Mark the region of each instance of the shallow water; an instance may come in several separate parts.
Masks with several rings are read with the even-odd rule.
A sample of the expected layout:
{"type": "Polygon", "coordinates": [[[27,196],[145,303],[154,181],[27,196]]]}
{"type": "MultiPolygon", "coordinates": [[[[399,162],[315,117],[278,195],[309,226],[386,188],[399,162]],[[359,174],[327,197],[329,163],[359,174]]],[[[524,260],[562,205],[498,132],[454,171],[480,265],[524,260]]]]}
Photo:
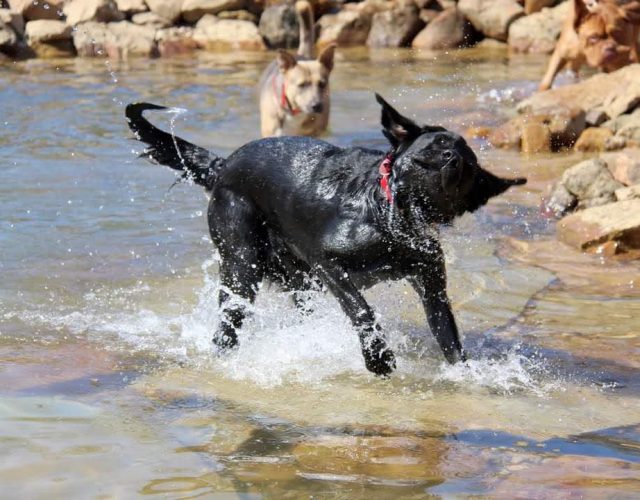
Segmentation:
{"type": "MultiPolygon", "coordinates": [[[[238,54],[217,56],[204,54],[195,58],[126,62],[110,65],[92,60],[31,61],[0,68],[0,273],[0,480],[4,497],[128,497],[140,495],[186,498],[274,497],[404,498],[479,494],[500,497],[634,497],[640,489],[640,266],[582,255],[555,242],[553,223],[539,216],[538,206],[552,178],[581,157],[571,154],[525,156],[489,149],[482,140],[472,142],[487,167],[503,175],[526,175],[530,181],[442,232],[448,260],[450,293],[471,359],[466,366],[447,367],[426,328],[417,298],[403,282],[379,286],[367,292],[398,354],[398,372],[389,380],[374,379],[364,368],[355,334],[331,297],[314,295],[314,314],[299,317],[286,294],[265,286],[243,333],[239,350],[223,358],[213,357],[209,340],[216,323],[217,262],[205,226],[206,198],[199,187],[173,184],[173,173],[135,158],[142,147],[131,140],[123,118],[123,104],[142,99],[188,110],[173,119],[176,133],[225,154],[259,134],[254,84],[272,55],[238,54]]],[[[475,49],[437,56],[399,51],[341,51],[332,80],[332,143],[383,146],[373,91],[378,91],[419,120],[465,132],[468,127],[498,123],[511,113],[513,103],[533,91],[545,59],[508,59],[502,51],[475,49]]],[[[172,116],[156,114],[153,120],[169,129],[172,116]]]]}

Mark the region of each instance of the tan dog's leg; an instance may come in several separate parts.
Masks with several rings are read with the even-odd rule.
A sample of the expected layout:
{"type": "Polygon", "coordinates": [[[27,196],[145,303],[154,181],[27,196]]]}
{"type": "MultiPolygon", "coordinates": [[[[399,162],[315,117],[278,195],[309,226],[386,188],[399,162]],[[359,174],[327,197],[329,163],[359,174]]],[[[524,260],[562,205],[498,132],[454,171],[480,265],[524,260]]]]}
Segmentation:
{"type": "Polygon", "coordinates": [[[310,4],[307,0],[298,0],[295,5],[299,24],[299,45],[297,55],[306,59],[313,59],[313,48],[315,41],[315,33],[312,8],[310,4]]]}
{"type": "Polygon", "coordinates": [[[566,64],[567,60],[564,56],[564,52],[562,51],[561,47],[556,47],[556,49],[553,53],[545,74],[542,80],[539,85],[538,90],[543,91],[550,89],[554,79],[557,74],[566,64]]]}

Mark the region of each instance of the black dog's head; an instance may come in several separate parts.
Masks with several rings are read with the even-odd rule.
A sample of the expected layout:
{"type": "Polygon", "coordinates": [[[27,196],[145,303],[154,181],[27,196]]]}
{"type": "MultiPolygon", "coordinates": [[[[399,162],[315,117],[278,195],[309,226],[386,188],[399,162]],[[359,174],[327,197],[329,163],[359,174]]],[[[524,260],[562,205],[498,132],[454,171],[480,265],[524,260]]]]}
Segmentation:
{"type": "Polygon", "coordinates": [[[392,145],[394,159],[393,164],[391,181],[394,198],[400,206],[406,203],[418,203],[427,209],[430,218],[433,222],[448,223],[455,217],[467,211],[472,212],[487,203],[489,199],[506,191],[510,186],[524,184],[527,180],[523,178],[509,179],[500,178],[481,168],[478,163],[477,157],[462,137],[441,127],[435,126],[420,126],[402,115],[384,100],[380,95],[376,94],[376,98],[382,107],[382,119],[383,133],[392,145]]]}

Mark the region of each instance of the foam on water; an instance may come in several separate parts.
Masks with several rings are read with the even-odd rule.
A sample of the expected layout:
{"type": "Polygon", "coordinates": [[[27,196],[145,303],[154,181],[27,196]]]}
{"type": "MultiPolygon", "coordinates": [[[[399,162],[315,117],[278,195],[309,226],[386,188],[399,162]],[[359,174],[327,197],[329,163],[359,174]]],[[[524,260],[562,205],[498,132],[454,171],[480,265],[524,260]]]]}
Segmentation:
{"type": "MultiPolygon", "coordinates": [[[[300,314],[293,305],[290,295],[271,287],[262,290],[240,335],[240,346],[228,354],[217,354],[211,342],[212,334],[219,320],[217,301],[218,280],[214,259],[203,264],[204,284],[199,291],[197,305],[179,304],[184,313],[165,312],[162,307],[142,306],[140,298],[157,292],[144,283],[129,288],[85,294],[85,305],[72,311],[27,311],[18,315],[24,321],[46,325],[78,335],[86,335],[111,349],[149,351],[171,362],[184,363],[206,374],[267,387],[289,384],[322,385],[340,376],[368,379],[372,377],[365,369],[356,333],[332,296],[317,292],[309,296],[314,310],[308,317],[300,314]]],[[[532,360],[514,350],[507,352],[492,352],[482,346],[471,346],[471,360],[451,367],[444,362],[437,346],[422,324],[411,324],[387,314],[381,321],[398,359],[398,369],[393,377],[400,377],[409,384],[458,390],[488,390],[499,393],[525,392],[537,395],[545,394],[556,387],[547,380],[542,362],[532,360]]]]}

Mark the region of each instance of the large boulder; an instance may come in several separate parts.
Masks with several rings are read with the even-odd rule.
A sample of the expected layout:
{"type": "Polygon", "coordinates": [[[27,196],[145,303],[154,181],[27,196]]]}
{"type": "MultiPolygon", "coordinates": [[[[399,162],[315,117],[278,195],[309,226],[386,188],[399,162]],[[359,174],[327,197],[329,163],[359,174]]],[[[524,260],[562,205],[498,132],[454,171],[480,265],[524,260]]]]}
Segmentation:
{"type": "Polygon", "coordinates": [[[557,3],[557,0],[524,0],[524,9],[526,16],[538,12],[545,8],[551,7],[557,3]]]}
{"type": "Polygon", "coordinates": [[[614,248],[613,253],[621,253],[640,249],[640,198],[633,198],[625,201],[620,201],[586,209],[569,215],[560,220],[556,226],[558,238],[568,244],[583,250],[593,250],[604,244],[611,243],[614,248]]]}
{"type": "Polygon", "coordinates": [[[171,24],[166,18],[162,17],[155,13],[150,11],[142,12],[135,14],[131,17],[131,22],[138,25],[147,26],[152,27],[158,29],[168,28],[171,24]]]}
{"type": "Polygon", "coordinates": [[[421,19],[418,9],[414,3],[402,3],[389,10],[378,12],[373,15],[371,28],[366,41],[367,46],[374,47],[399,47],[408,46],[419,32],[425,26],[425,22],[421,19]]]}
{"type": "Polygon", "coordinates": [[[624,185],[629,186],[640,183],[640,148],[629,148],[620,152],[614,153],[606,153],[600,156],[606,163],[614,179],[624,185]]]}
{"type": "Polygon", "coordinates": [[[271,6],[264,10],[260,18],[258,29],[269,48],[279,48],[290,49],[298,46],[299,40],[299,25],[296,12],[295,7],[284,3],[283,5],[271,6]]]}
{"type": "Polygon", "coordinates": [[[607,121],[602,124],[603,127],[611,131],[617,138],[624,139],[625,144],[634,142],[638,145],[640,145],[640,106],[630,113],[620,115],[613,119],[607,121]]]}
{"type": "Polygon", "coordinates": [[[64,0],[7,0],[7,4],[11,10],[18,13],[26,20],[38,20],[42,19],[57,20],[62,20],[62,9],[64,4],[64,0]]]}
{"type": "Polygon", "coordinates": [[[443,50],[456,48],[470,45],[477,40],[477,33],[471,24],[456,7],[446,9],[438,14],[412,41],[412,47],[416,49],[437,50],[443,50]]]}
{"type": "Polygon", "coordinates": [[[248,21],[219,19],[212,15],[207,14],[195,25],[194,40],[202,46],[210,50],[264,50],[266,47],[259,33],[256,25],[248,21]]]}
{"type": "Polygon", "coordinates": [[[204,15],[208,14],[215,15],[223,11],[230,11],[242,9],[247,6],[247,1],[243,0],[182,0],[181,11],[182,18],[189,23],[195,23],[201,19],[204,15]]]}
{"type": "Polygon", "coordinates": [[[161,57],[170,57],[180,55],[188,54],[200,48],[200,46],[194,39],[194,28],[182,26],[180,27],[174,27],[158,30],[156,33],[156,39],[158,46],[158,50],[161,57]]]}
{"type": "Polygon", "coordinates": [[[150,27],[136,25],[127,21],[112,23],[104,23],[88,22],[83,24],[81,29],[73,31],[73,42],[79,56],[94,57],[107,57],[111,59],[125,59],[131,56],[139,56],[154,57],[158,55],[155,39],[155,29],[150,27]]]}
{"type": "Polygon", "coordinates": [[[349,4],[342,10],[334,14],[328,14],[321,17],[317,24],[320,32],[318,37],[317,44],[322,47],[334,43],[342,47],[357,46],[364,45],[368,37],[372,22],[372,18],[375,13],[388,9],[387,4],[380,4],[365,1],[358,5],[349,4]]]}
{"type": "Polygon", "coordinates": [[[35,20],[29,21],[26,25],[26,36],[28,44],[38,57],[44,58],[67,57],[75,55],[75,51],[72,41],[72,27],[64,22],[56,20],[35,20]]]}
{"type": "Polygon", "coordinates": [[[20,13],[4,8],[0,8],[0,23],[8,26],[12,28],[15,33],[19,36],[24,35],[25,25],[24,18],[20,13]]]}
{"type": "Polygon", "coordinates": [[[640,102],[640,64],[633,64],[611,73],[595,75],[578,83],[559,87],[543,92],[537,93],[518,104],[517,109],[520,114],[534,115],[543,110],[555,108],[579,108],[589,113],[595,110],[602,111],[610,120],[635,109],[640,102]]]}
{"type": "Polygon", "coordinates": [[[7,54],[11,54],[17,47],[18,41],[18,37],[14,30],[10,26],[0,22],[0,52],[7,54]]]}
{"type": "Polygon", "coordinates": [[[618,149],[627,145],[633,145],[640,115],[632,112],[640,105],[640,64],[634,64],[608,74],[598,74],[581,82],[556,88],[535,94],[517,105],[518,115],[496,129],[490,135],[489,140],[495,147],[520,148],[523,143],[522,132],[526,123],[540,123],[550,126],[550,149],[555,150],[573,146],[585,129],[589,126],[612,126],[616,135],[605,140],[605,149],[618,149]]]}
{"type": "Polygon", "coordinates": [[[457,5],[461,11],[470,21],[476,29],[488,37],[504,41],[507,40],[509,27],[515,20],[524,15],[524,8],[515,0],[460,0],[457,5]]]}
{"type": "Polygon", "coordinates": [[[63,21],[53,20],[34,20],[36,21],[31,21],[26,24],[26,36],[29,42],[50,42],[67,40],[71,40],[72,36],[72,27],[63,21]]]}
{"type": "Polygon", "coordinates": [[[557,215],[563,215],[575,209],[582,209],[607,204],[616,201],[615,191],[625,186],[621,183],[615,180],[610,171],[606,162],[601,159],[590,159],[577,164],[566,170],[558,183],[556,183],[546,204],[547,209],[557,215]]]}
{"type": "Polygon", "coordinates": [[[585,112],[579,108],[550,107],[538,109],[536,113],[519,115],[493,130],[489,135],[488,139],[492,146],[509,149],[521,149],[526,152],[533,153],[547,151],[556,151],[573,146],[586,126],[585,112]]]}
{"type": "Polygon", "coordinates": [[[515,52],[540,53],[551,53],[554,49],[558,38],[565,20],[571,10],[572,6],[572,2],[564,2],[553,8],[546,8],[539,12],[517,19],[510,25],[508,40],[509,49],[515,52]]]}
{"type": "Polygon", "coordinates": [[[74,25],[91,21],[96,22],[104,22],[119,21],[124,19],[125,15],[119,11],[115,0],[72,0],[65,3],[63,10],[69,25],[74,25]]]}
{"type": "Polygon", "coordinates": [[[119,11],[124,13],[130,16],[147,11],[148,9],[147,5],[144,0],[116,0],[116,4],[119,11]]]}
{"type": "Polygon", "coordinates": [[[145,0],[149,10],[166,19],[171,23],[175,23],[180,18],[181,14],[182,2],[174,0],[145,0]]]}

